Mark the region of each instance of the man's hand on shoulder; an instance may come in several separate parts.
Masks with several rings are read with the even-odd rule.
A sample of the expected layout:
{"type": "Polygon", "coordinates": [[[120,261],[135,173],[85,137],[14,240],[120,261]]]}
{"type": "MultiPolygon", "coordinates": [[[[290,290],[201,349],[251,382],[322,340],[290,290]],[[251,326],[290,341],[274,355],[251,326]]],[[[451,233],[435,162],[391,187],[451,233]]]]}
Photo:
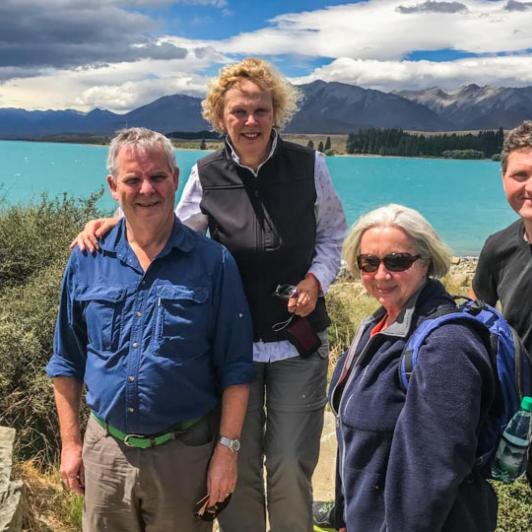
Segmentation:
{"type": "Polygon", "coordinates": [[[64,483],[67,488],[76,493],[83,494],[85,485],[84,478],[84,471],[82,457],[82,443],[72,443],[62,446],[61,455],[60,473],[64,483]]]}

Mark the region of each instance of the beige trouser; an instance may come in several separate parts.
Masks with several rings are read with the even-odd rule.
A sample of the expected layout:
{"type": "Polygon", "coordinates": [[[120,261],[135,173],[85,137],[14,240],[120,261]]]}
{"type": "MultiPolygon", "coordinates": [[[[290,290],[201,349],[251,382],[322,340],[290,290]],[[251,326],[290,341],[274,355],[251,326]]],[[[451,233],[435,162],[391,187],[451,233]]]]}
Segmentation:
{"type": "Polygon", "coordinates": [[[85,471],[85,495],[83,525],[83,532],[210,532],[213,524],[201,521],[194,517],[194,504],[206,494],[206,478],[208,465],[218,430],[217,416],[208,415],[175,440],[163,445],[147,449],[129,448],[109,435],[91,416],[88,423],[84,439],[83,456],[85,471]]]}

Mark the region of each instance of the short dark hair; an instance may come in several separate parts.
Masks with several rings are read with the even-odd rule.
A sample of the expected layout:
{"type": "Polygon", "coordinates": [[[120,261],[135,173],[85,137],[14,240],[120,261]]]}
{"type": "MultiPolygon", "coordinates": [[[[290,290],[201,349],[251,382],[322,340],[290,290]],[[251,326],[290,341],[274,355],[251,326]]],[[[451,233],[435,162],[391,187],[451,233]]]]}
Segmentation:
{"type": "Polygon", "coordinates": [[[505,173],[507,168],[508,158],[511,152],[520,149],[532,148],[532,121],[523,121],[520,125],[508,132],[503,143],[501,158],[502,171],[505,173]]]}

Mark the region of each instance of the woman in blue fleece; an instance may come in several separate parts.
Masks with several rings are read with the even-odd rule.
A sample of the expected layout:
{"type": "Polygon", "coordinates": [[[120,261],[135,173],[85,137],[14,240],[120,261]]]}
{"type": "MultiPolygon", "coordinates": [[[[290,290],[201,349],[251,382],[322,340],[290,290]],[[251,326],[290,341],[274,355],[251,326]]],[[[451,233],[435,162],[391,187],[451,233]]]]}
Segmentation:
{"type": "Polygon", "coordinates": [[[370,318],[362,322],[349,351],[337,364],[330,387],[329,400],[338,419],[339,463],[339,503],[346,532],[488,532],[496,528],[497,502],[493,489],[474,468],[479,429],[486,419],[495,395],[496,387],[488,353],[480,337],[465,324],[449,323],[434,331],[423,345],[406,394],[398,380],[398,365],[406,340],[420,322],[428,316],[454,310],[455,304],[440,282],[434,279],[446,275],[450,262],[449,251],[430,225],[416,210],[392,204],[364,214],[353,226],[344,246],[344,256],[352,273],[359,277],[368,292],[382,305],[370,318]]]}

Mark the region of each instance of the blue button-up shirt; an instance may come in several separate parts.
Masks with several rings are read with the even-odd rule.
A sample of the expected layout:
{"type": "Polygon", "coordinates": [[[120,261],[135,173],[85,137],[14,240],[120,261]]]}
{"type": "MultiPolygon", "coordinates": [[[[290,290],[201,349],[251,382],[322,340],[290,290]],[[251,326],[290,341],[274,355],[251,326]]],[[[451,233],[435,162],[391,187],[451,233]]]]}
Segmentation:
{"type": "Polygon", "coordinates": [[[86,384],[88,405],[98,416],[124,432],[148,435],[160,433],[181,421],[198,418],[219,405],[222,390],[227,386],[252,382],[254,375],[252,356],[252,325],[237,267],[232,257],[224,247],[188,229],[176,217],[173,231],[165,247],[144,273],[128,242],[123,219],[101,242],[99,251],[93,255],[74,250],[67,265],[63,281],[60,308],[55,331],[53,354],[47,366],[47,375],[72,377],[86,384]]]}

